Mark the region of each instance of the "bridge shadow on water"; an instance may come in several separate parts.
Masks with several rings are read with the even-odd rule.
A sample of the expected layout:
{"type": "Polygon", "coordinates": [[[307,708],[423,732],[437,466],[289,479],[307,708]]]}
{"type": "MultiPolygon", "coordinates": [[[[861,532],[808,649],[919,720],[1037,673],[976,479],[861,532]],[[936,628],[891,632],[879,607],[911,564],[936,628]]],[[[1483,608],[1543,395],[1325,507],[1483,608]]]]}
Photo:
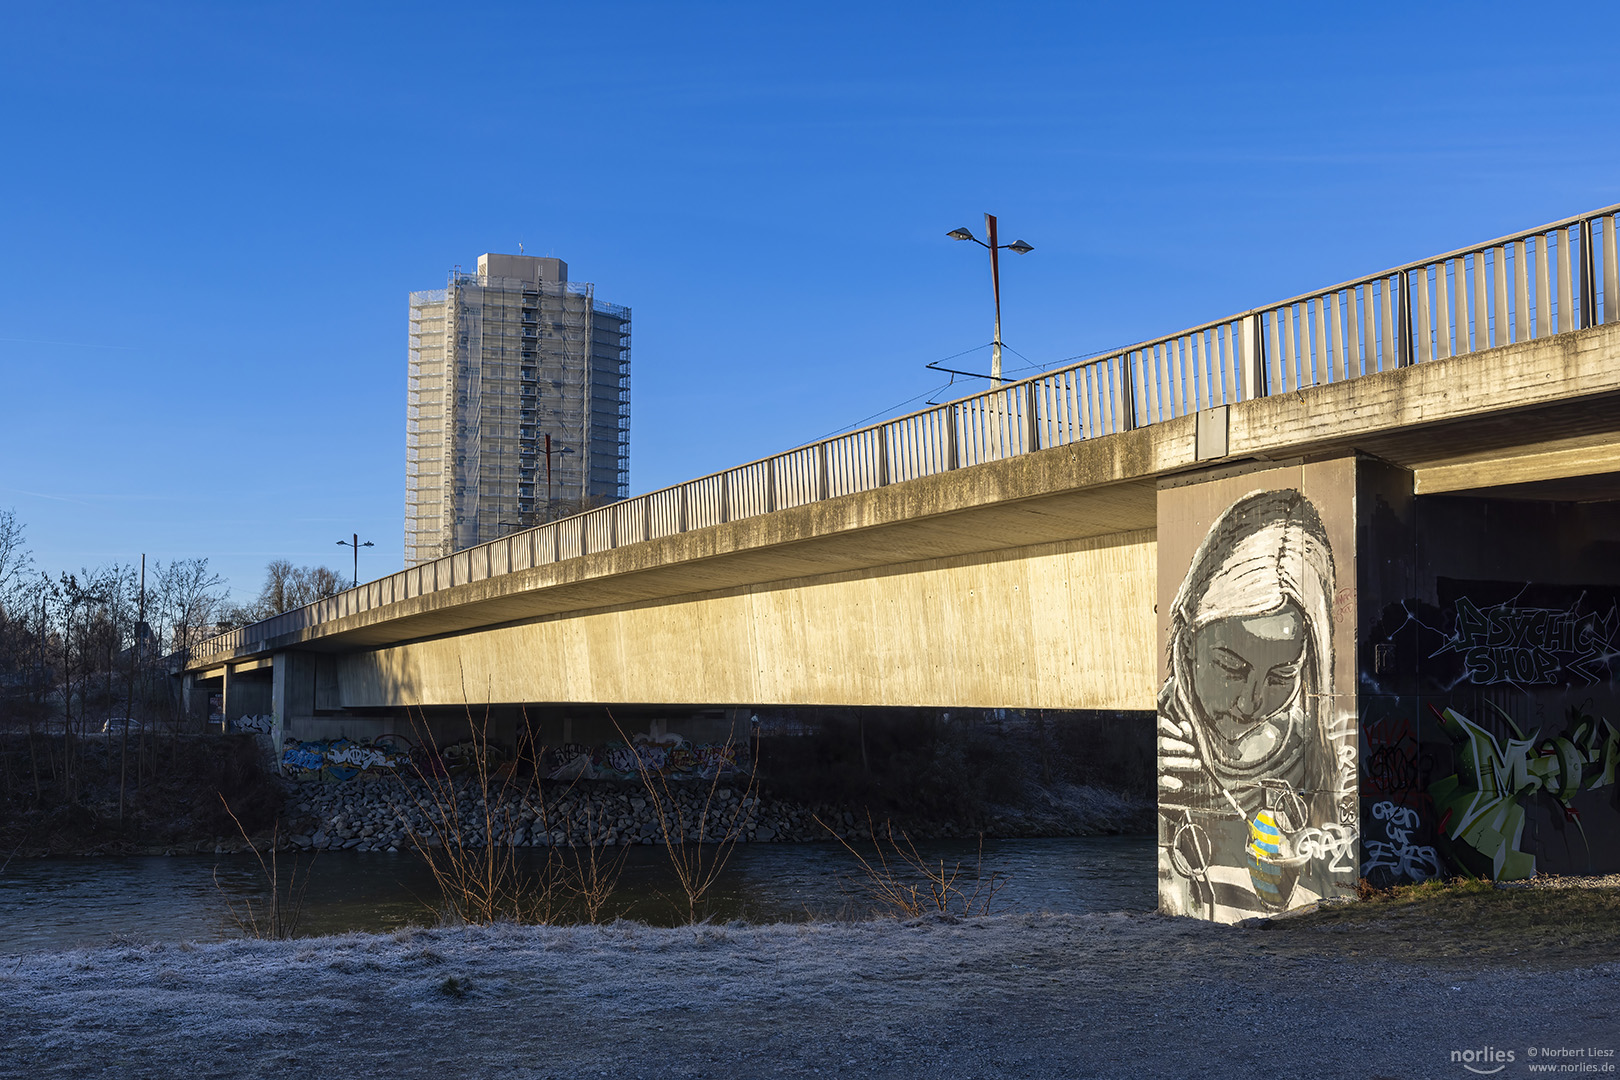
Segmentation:
{"type": "MultiPolygon", "coordinates": [[[[103,944],[117,934],[152,940],[219,940],[240,935],[225,902],[262,901],[269,892],[252,855],[215,856],[66,858],[13,862],[0,877],[0,955],[103,944]]],[[[1006,882],[996,895],[995,911],[1084,912],[1151,909],[1156,903],[1154,839],[1144,836],[985,841],[982,872],[999,874],[1006,882]]],[[[869,917],[881,913],[866,892],[858,863],[837,844],[747,844],[736,848],[707,912],[714,921],[770,922],[869,917]]],[[[325,852],[314,859],[299,937],[431,924],[438,891],[420,858],[403,852],[325,852]]],[[[661,846],[637,846],[628,851],[623,874],[608,913],[657,925],[683,923],[685,906],[661,846]]],[[[971,876],[980,852],[975,842],[941,841],[918,844],[922,856],[962,865],[971,876]]],[[[545,852],[524,848],[524,863],[539,868],[545,852]]]]}

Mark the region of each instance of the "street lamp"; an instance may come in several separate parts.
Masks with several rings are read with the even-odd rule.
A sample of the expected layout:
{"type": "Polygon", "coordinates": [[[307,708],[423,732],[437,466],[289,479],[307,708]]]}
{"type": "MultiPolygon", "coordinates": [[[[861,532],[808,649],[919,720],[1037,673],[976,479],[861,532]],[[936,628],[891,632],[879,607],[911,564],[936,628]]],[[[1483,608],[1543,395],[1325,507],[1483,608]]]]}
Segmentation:
{"type": "MultiPolygon", "coordinates": [[[[548,492],[547,507],[547,521],[556,520],[552,469],[553,451],[551,435],[547,433],[544,438],[548,492]]],[[[556,451],[559,456],[563,454],[570,454],[576,452],[571,448],[561,447],[556,451]]]]}
{"type": "Polygon", "coordinates": [[[351,541],[340,540],[335,543],[341,546],[349,546],[353,549],[354,559],[354,575],[353,588],[358,586],[358,551],[360,547],[370,547],[375,545],[370,540],[363,543],[358,541],[357,533],[352,535],[351,541]]]}
{"type": "Polygon", "coordinates": [[[1021,239],[1006,245],[997,244],[997,218],[986,212],[985,217],[988,242],[980,241],[965,227],[950,231],[945,235],[954,240],[970,240],[989,250],[991,266],[995,309],[995,316],[991,373],[992,385],[1000,386],[1002,369],[1001,354],[1002,347],[1000,323],[1001,308],[999,282],[999,268],[998,251],[1005,249],[1022,255],[1034,249],[1021,239]]]}

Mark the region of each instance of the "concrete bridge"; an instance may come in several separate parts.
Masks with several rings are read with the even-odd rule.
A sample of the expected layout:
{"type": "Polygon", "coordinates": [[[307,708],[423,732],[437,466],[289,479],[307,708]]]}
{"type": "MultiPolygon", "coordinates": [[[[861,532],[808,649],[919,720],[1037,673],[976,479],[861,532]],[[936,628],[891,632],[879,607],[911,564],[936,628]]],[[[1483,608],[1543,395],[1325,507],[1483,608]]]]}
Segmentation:
{"type": "Polygon", "coordinates": [[[224,688],[226,713],[274,713],[280,734],[323,736],[414,707],[514,703],[915,706],[1157,710],[1161,737],[1162,886],[1166,907],[1226,919],[1331,894],[1359,876],[1420,877],[1445,861],[1498,874],[1523,868],[1525,829],[1538,830],[1542,867],[1620,859],[1620,830],[1587,832],[1585,856],[1562,824],[1614,764],[1611,657],[1620,647],[1611,609],[1620,577],[1620,267],[1615,210],[1609,207],[1207,323],[1065,368],[459,552],[203,643],[186,668],[193,686],[224,688]],[[1531,727],[1576,746],[1556,769],[1524,751],[1531,727]],[[1475,766],[1438,794],[1423,770],[1455,749],[1475,766]],[[1542,820],[1524,804],[1525,790],[1563,793],[1542,820]]]}
{"type": "Polygon", "coordinates": [[[1362,453],[1410,471],[1418,495],[1500,488],[1582,501],[1612,493],[1620,466],[1615,275],[1610,209],[1179,332],[1133,348],[456,553],[201,644],[186,670],[208,680],[302,666],[322,671],[319,706],[288,683],[274,709],[288,720],[342,708],[497,702],[680,702],[1153,709],[1157,680],[1155,604],[1159,485],[1260,464],[1362,453]],[[1588,236],[1594,223],[1603,257],[1595,261],[1588,236]]]}

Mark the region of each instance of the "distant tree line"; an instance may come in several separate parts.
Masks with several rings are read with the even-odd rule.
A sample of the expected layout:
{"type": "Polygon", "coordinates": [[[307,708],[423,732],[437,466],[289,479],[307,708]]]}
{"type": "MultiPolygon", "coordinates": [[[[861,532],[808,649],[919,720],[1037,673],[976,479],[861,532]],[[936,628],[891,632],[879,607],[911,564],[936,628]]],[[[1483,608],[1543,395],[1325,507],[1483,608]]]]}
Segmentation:
{"type": "Polygon", "coordinates": [[[205,557],[137,564],[115,563],[51,577],[36,570],[22,524],[12,510],[0,509],[0,726],[101,727],[108,717],[134,717],[146,723],[174,726],[181,720],[178,671],[189,650],[208,637],[333,595],[344,588],[344,579],[327,567],[296,567],[283,558],[271,561],[257,598],[246,604],[232,603],[223,580],[211,570],[205,557]]]}

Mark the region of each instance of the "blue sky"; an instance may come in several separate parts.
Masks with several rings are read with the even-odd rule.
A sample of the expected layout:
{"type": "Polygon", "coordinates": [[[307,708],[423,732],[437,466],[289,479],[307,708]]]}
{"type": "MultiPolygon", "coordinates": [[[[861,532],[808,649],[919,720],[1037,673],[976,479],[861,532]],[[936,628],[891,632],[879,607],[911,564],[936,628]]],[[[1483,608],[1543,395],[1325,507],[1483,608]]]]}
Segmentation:
{"type": "MultiPolygon", "coordinates": [[[[991,311],[983,250],[943,236],[991,211],[1035,252],[1003,263],[1006,364],[1043,366],[1620,200],[1620,144],[1614,136],[1620,9],[1612,5],[812,4],[90,4],[12,5],[0,47],[0,506],[17,510],[42,570],[206,555],[242,599],[255,592],[269,558],[350,565],[336,539],[361,532],[363,578],[397,570],[402,556],[406,297],[489,250],[559,255],[605,299],[634,308],[632,489],[646,491],[783,449],[923,398],[941,383],[923,364],[988,343],[991,311]]],[[[951,366],[987,366],[986,348],[951,366]]]]}

